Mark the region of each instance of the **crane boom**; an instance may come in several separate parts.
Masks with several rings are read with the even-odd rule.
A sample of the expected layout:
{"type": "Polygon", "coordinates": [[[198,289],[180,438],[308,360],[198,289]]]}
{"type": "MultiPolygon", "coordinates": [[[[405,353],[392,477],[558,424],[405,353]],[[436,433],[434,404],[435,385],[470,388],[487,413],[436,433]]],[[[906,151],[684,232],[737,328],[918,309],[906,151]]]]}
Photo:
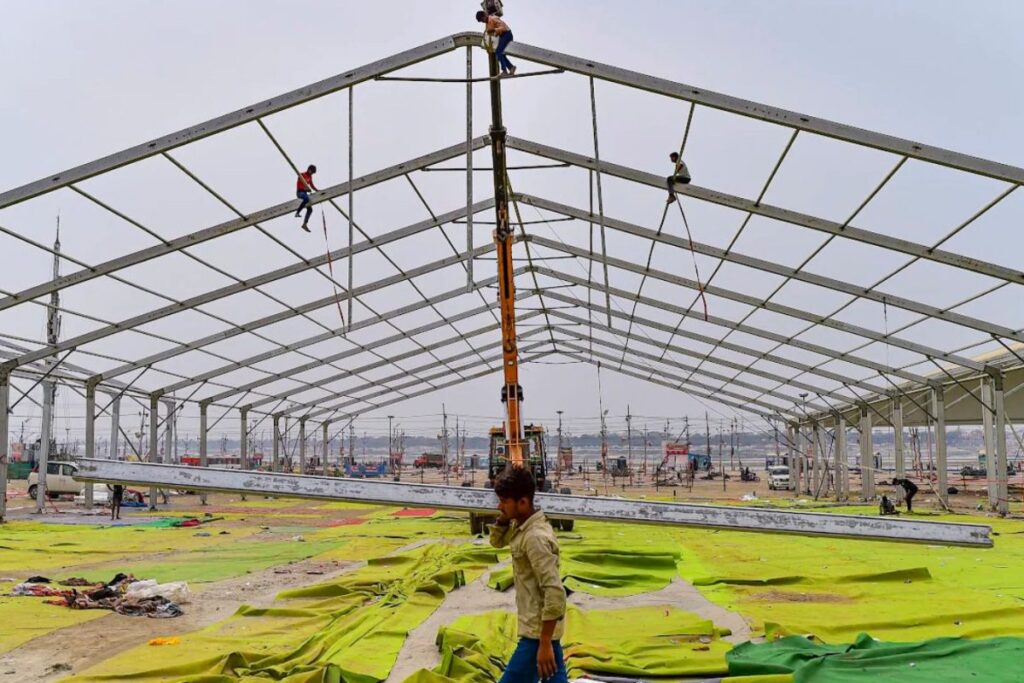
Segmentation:
{"type": "Polygon", "coordinates": [[[496,220],[494,238],[496,246],[499,302],[500,306],[503,361],[503,385],[500,396],[506,410],[505,433],[509,461],[515,466],[523,466],[523,431],[520,413],[520,404],[523,399],[523,392],[518,380],[518,354],[516,329],[515,288],[512,257],[513,233],[509,219],[509,200],[506,151],[506,131],[502,120],[501,83],[498,77],[498,63],[494,52],[489,52],[490,95],[492,119],[490,129],[496,220]]]}

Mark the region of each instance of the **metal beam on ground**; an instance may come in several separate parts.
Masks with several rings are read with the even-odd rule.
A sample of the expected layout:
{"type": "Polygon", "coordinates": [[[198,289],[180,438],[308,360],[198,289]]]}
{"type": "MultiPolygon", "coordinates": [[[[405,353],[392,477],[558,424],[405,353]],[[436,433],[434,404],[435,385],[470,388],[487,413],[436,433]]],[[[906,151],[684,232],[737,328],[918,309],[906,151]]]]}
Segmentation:
{"type": "Polygon", "coordinates": [[[311,84],[153,140],[61,172],[0,194],[0,209],[45,193],[92,177],[231,129],[269,115],[341,90],[445,53],[455,49],[454,36],[448,36],[311,84]]]}
{"type": "MultiPolygon", "coordinates": [[[[347,247],[253,277],[244,283],[229,285],[187,299],[178,304],[161,307],[108,326],[76,336],[5,362],[0,367],[12,369],[110,336],[235,294],[325,265],[329,260],[343,258],[429,230],[464,216],[466,211],[464,207],[438,216],[437,220],[426,220],[380,235],[356,245],[351,249],[347,247]]],[[[481,211],[493,205],[493,199],[474,204],[474,210],[481,211]]]]}
{"type": "MultiPolygon", "coordinates": [[[[952,545],[991,547],[990,526],[921,521],[888,517],[870,517],[721,506],[668,503],[600,497],[538,494],[538,503],[551,517],[724,529],[730,530],[952,545]]],[[[481,488],[383,482],[371,480],[238,471],[227,469],[201,469],[171,465],[151,465],[83,459],[80,463],[80,476],[94,481],[151,484],[179,488],[248,493],[319,500],[339,500],[389,505],[407,505],[464,511],[494,511],[497,501],[492,490],[481,488]]]]}
{"type": "MultiPolygon", "coordinates": [[[[941,359],[974,370],[983,371],[984,364],[965,357],[911,341],[898,338],[873,330],[809,312],[794,307],[763,300],[756,297],[717,286],[702,286],[693,280],[651,268],[647,268],[619,258],[608,256],[607,260],[610,266],[630,272],[641,274],[647,273],[650,277],[697,291],[720,297],[789,317],[802,320],[864,338],[884,343],[931,358],[941,359]]],[[[593,258],[586,250],[561,242],[531,235],[529,241],[547,248],[571,254],[581,258],[593,258]]],[[[627,298],[634,298],[635,294],[630,293],[627,298]]]]}
{"type": "MultiPolygon", "coordinates": [[[[712,258],[802,282],[885,305],[895,307],[949,323],[987,333],[993,336],[1024,342],[1024,335],[1009,327],[990,323],[984,320],[946,310],[919,302],[810,272],[785,266],[775,262],[696,242],[662,232],[658,232],[625,221],[602,215],[602,225],[621,232],[686,251],[693,251],[712,258]]],[[[519,194],[518,199],[524,203],[543,209],[582,220],[593,219],[587,211],[534,196],[519,194]]]]}
{"type": "MultiPolygon", "coordinates": [[[[508,54],[551,67],[681,100],[778,125],[888,152],[1020,185],[1024,183],[1024,169],[917,142],[763,104],[668,80],[515,41],[509,45],[508,54]]],[[[479,34],[454,34],[456,45],[479,43],[479,34]]]]}
{"type": "MultiPolygon", "coordinates": [[[[967,270],[1009,282],[1024,284],[1024,271],[1014,269],[902,239],[751,200],[691,184],[676,185],[675,193],[725,207],[852,240],[957,268],[967,270]]],[[[607,175],[662,189],[665,183],[664,177],[604,161],[598,163],[592,158],[557,148],[510,136],[507,142],[509,148],[590,170],[598,169],[607,175]]]]}

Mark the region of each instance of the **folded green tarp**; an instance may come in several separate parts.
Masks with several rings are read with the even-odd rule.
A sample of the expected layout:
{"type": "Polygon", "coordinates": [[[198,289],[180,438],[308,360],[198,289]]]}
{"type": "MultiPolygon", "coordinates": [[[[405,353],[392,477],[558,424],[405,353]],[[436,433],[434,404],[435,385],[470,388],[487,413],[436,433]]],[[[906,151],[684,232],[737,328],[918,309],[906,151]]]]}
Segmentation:
{"type": "Polygon", "coordinates": [[[940,638],[913,643],[885,642],[879,641],[866,634],[860,634],[854,643],[847,645],[828,645],[797,636],[788,637],[769,643],[743,643],[727,654],[730,676],[763,676],[792,673],[794,683],[841,683],[892,682],[955,683],[962,681],[982,681],[992,683],[1024,681],[1024,639],[1012,637],[971,640],[959,638],[940,638]]]}
{"type": "MultiPolygon", "coordinates": [[[[585,675],[633,677],[680,677],[721,676],[727,672],[725,654],[731,646],[719,638],[728,632],[717,629],[711,622],[696,615],[667,606],[583,611],[571,606],[567,614],[566,631],[562,641],[568,671],[571,678],[585,675]]],[[[516,615],[509,612],[489,612],[482,614],[462,617],[439,630],[438,645],[442,655],[442,663],[432,671],[420,670],[404,683],[473,683],[498,680],[516,644],[516,615]]]]}

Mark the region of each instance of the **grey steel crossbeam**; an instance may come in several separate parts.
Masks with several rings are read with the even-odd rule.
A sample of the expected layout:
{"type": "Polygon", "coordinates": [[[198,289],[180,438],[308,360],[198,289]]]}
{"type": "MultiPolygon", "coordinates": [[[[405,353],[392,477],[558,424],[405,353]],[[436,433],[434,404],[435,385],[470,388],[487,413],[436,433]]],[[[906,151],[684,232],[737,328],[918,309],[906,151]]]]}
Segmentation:
{"type": "MultiPolygon", "coordinates": [[[[984,365],[974,360],[924,345],[880,333],[870,329],[811,313],[792,307],[761,299],[717,286],[703,287],[703,291],[708,294],[739,302],[747,305],[845,332],[857,336],[881,342],[928,357],[940,359],[978,371],[982,370],[984,365]]],[[[637,265],[619,258],[608,256],[607,260],[610,266],[639,274],[646,274],[650,277],[697,291],[702,289],[696,282],[673,274],[637,265]]],[[[592,258],[585,249],[533,235],[529,239],[539,245],[583,258],[592,258]]],[[[636,294],[627,294],[626,299],[634,299],[636,294]]]]}
{"type": "MultiPolygon", "coordinates": [[[[673,98],[782,126],[884,151],[1016,184],[1024,184],[1024,169],[953,151],[767,105],[597,62],[592,60],[564,54],[515,41],[508,47],[508,53],[533,62],[673,98]]],[[[453,35],[457,46],[479,44],[480,34],[469,33],[453,35]]]]}
{"type": "MultiPolygon", "coordinates": [[[[793,405],[800,404],[799,399],[776,391],[766,391],[764,387],[728,377],[710,370],[696,367],[651,354],[603,339],[599,337],[590,337],[570,329],[559,328],[560,333],[574,338],[585,343],[590,341],[594,344],[599,345],[622,354],[630,355],[639,360],[662,365],[666,365],[675,369],[713,379],[745,389],[756,392],[755,400],[767,395],[793,405]]],[[[713,387],[696,382],[691,379],[688,383],[708,391],[713,395],[717,392],[723,392],[720,388],[713,387]]],[[[810,404],[817,410],[827,410],[826,406],[818,404],[810,404]]],[[[743,400],[751,400],[744,396],[743,400]]],[[[651,340],[650,344],[657,344],[651,340]]],[[[582,350],[574,346],[578,350],[582,350]]]]}
{"type": "MultiPolygon", "coordinates": [[[[603,219],[607,227],[631,235],[684,250],[691,250],[713,258],[792,279],[835,291],[920,314],[949,323],[987,333],[991,335],[1024,342],[1024,335],[1011,328],[932,306],[909,299],[881,292],[828,277],[785,266],[769,261],[674,236],[666,233],[662,233],[605,215],[603,219]]],[[[524,203],[556,213],[586,221],[595,219],[593,215],[584,210],[530,195],[518,194],[517,198],[524,203]]]]}
{"type": "Polygon", "coordinates": [[[456,47],[453,37],[448,36],[277,96],[176,132],[64,171],[0,194],[0,209],[25,200],[179,147],[338,91],[448,52],[456,47]]]}
{"type": "MultiPolygon", "coordinates": [[[[619,366],[617,361],[611,365],[602,363],[589,356],[589,350],[585,353],[580,353],[573,351],[563,350],[559,352],[566,357],[626,376],[637,379],[669,389],[673,391],[708,399],[733,409],[762,417],[767,420],[780,419],[780,415],[776,413],[764,413],[747,405],[735,403],[728,399],[717,396],[711,396],[692,390],[684,390],[680,385],[682,381],[674,383],[658,378],[629,370],[619,366]]],[[[646,369],[642,372],[651,373],[650,369],[646,369]]]]}
{"type": "MultiPolygon", "coordinates": [[[[649,345],[655,346],[673,353],[689,356],[753,375],[765,378],[783,385],[788,385],[817,395],[828,396],[841,401],[851,403],[857,402],[855,398],[836,393],[823,388],[797,381],[793,381],[780,375],[719,358],[706,359],[704,355],[694,350],[675,346],[667,346],[656,340],[633,336],[632,338],[649,345]]],[[[596,323],[559,311],[552,311],[552,315],[567,321],[620,336],[624,331],[596,323]]],[[[671,326],[659,324],[648,319],[615,311],[611,316],[627,320],[631,319],[642,328],[657,329],[671,334],[671,326]]],[[[690,334],[686,338],[698,340],[697,336],[690,334]]],[[[657,362],[662,362],[663,358],[652,356],[657,362]]],[[[750,350],[741,352],[747,355],[754,354],[750,350]]],[[[688,371],[691,366],[677,366],[688,371]]],[[[595,343],[608,344],[604,341],[599,342],[594,337],[595,343]]],[[[757,391],[764,391],[764,387],[758,387],[757,391]]],[[[592,337],[585,337],[588,342],[592,337]]],[[[792,397],[785,396],[789,401],[792,397]]],[[[579,302],[585,306],[586,302],[579,302]]],[[[574,337],[579,333],[572,333],[574,337]]],[[[849,381],[842,378],[842,382],[849,381]]]]}
{"type": "MultiPolygon", "coordinates": [[[[94,265],[55,279],[23,290],[0,299],[0,311],[61,289],[75,285],[220,237],[231,234],[239,230],[294,212],[297,201],[293,199],[256,212],[242,218],[235,219],[94,265]]],[[[397,178],[413,170],[420,170],[439,160],[447,160],[465,153],[465,143],[461,143],[431,153],[322,190],[311,195],[311,204],[316,204],[397,178]]],[[[475,150],[489,144],[489,139],[485,136],[475,138],[472,143],[475,150]]]]}
{"type": "MultiPolygon", "coordinates": [[[[351,247],[345,247],[300,263],[289,265],[252,278],[241,284],[228,285],[185,300],[180,303],[153,310],[103,328],[89,332],[7,362],[0,367],[11,369],[112,335],[240,292],[321,266],[332,260],[343,258],[429,230],[466,215],[466,206],[441,215],[435,220],[422,221],[406,227],[380,235],[351,247]]],[[[476,203],[472,209],[475,213],[493,207],[493,198],[476,203]]]]}
{"type": "MultiPolygon", "coordinates": [[[[629,522],[745,531],[981,547],[992,546],[990,526],[923,521],[876,516],[870,517],[722,506],[670,503],[602,497],[537,494],[539,506],[552,517],[617,522],[629,522]]],[[[89,459],[81,459],[78,479],[100,483],[127,483],[193,490],[234,492],[318,500],[338,500],[388,505],[415,506],[474,512],[494,512],[497,500],[492,490],[484,488],[384,482],[372,480],[287,474],[89,459]]]]}
{"type": "MultiPolygon", "coordinates": [[[[304,386],[286,390],[273,395],[248,404],[249,408],[257,408],[268,403],[287,398],[292,395],[323,386],[406,360],[411,359],[428,352],[444,348],[490,332],[500,330],[500,323],[493,323],[488,325],[435,342],[399,354],[391,355],[384,359],[310,382],[304,386]]],[[[478,354],[477,349],[472,349],[465,354],[445,359],[450,361],[478,354]]],[[[531,312],[523,315],[520,319],[524,320],[540,315],[540,312],[531,312]]],[[[355,355],[365,350],[358,348],[350,350],[350,355],[355,355]]],[[[482,311],[474,311],[471,315],[476,315],[482,311]]],[[[446,321],[439,321],[443,326],[446,321]]]]}
{"type": "MultiPolygon", "coordinates": [[[[297,409],[320,409],[302,416],[308,419],[315,419],[327,413],[332,413],[359,403],[410,388],[420,386],[426,381],[448,377],[454,372],[459,373],[479,367],[480,362],[478,361],[449,369],[445,368],[432,374],[427,374],[395,387],[384,386],[375,392],[362,397],[353,397],[352,394],[383,385],[389,382],[401,380],[410,376],[436,369],[438,364],[434,362],[418,366],[410,370],[405,370],[361,385],[355,386],[321,399],[315,402],[297,403],[280,412],[281,415],[290,414],[297,409]],[[323,401],[350,398],[350,400],[342,404],[320,407],[323,401]]],[[[446,363],[462,360],[477,354],[473,351],[467,351],[445,359],[446,363]]],[[[545,328],[537,327],[519,335],[520,338],[527,338],[543,332],[545,328]]],[[[484,357],[483,362],[489,365],[500,360],[500,356],[484,357]]],[[[527,348],[532,349],[550,342],[541,342],[527,348]]]]}
{"type": "MultiPolygon", "coordinates": [[[[786,414],[799,417],[800,413],[788,407],[779,406],[727,390],[702,383],[692,379],[685,379],[634,361],[622,360],[623,365],[630,366],[638,370],[651,372],[676,381],[675,388],[688,391],[716,401],[720,400],[720,396],[732,398],[745,410],[749,410],[748,406],[753,405],[773,415],[786,414]],[[695,391],[689,387],[696,387],[704,392],[695,391]]],[[[620,363],[619,359],[614,356],[578,346],[571,342],[561,340],[558,344],[572,350],[612,364],[620,363]]],[[[632,349],[628,349],[630,355],[640,358],[640,354],[632,349]]],[[[594,337],[594,343],[598,345],[599,339],[594,337]]],[[[560,334],[567,331],[559,329],[560,334]]],[[[620,352],[625,347],[619,347],[620,352]]]]}
{"type": "MultiPolygon", "coordinates": [[[[707,322],[827,357],[874,370],[880,373],[895,375],[914,383],[926,386],[932,384],[928,378],[884,365],[868,359],[841,352],[771,331],[709,315],[707,322]]],[[[749,355],[755,355],[768,360],[809,372],[813,371],[845,384],[884,394],[886,390],[863,381],[808,366],[794,361],[780,360],[780,357],[734,345],[727,342],[720,347],[749,355]]],[[[615,296],[628,299],[634,299],[646,305],[658,308],[687,317],[702,317],[676,305],[636,294],[622,289],[610,288],[611,293],[615,296]]],[[[597,287],[586,280],[542,266],[537,268],[538,272],[571,284],[592,288],[597,287]]],[[[567,303],[589,306],[554,292],[548,292],[548,296],[567,303]]],[[[687,332],[691,338],[702,339],[697,334],[687,332]]]]}
{"type": "MultiPolygon", "coordinates": [[[[148,366],[209,345],[322,308],[331,306],[351,296],[356,298],[428,273],[451,266],[467,259],[469,255],[460,254],[456,257],[449,257],[357,287],[351,291],[328,296],[240,325],[207,336],[151,355],[96,375],[92,379],[103,379],[120,375],[142,366],[148,366]]],[[[292,351],[336,337],[342,333],[341,329],[324,332],[306,339],[282,345],[278,348],[255,357],[260,360],[243,360],[167,386],[158,391],[165,393],[170,393],[195,383],[292,351]]],[[[391,319],[392,314],[373,318],[369,324],[391,319]]],[[[494,249],[493,244],[479,248],[481,254],[494,249]]],[[[452,295],[463,293],[464,289],[452,291],[452,295]]]]}
{"type": "MultiPolygon", "coordinates": [[[[326,357],[323,362],[339,360],[416,336],[445,326],[450,322],[456,322],[491,310],[498,305],[496,301],[449,317],[445,320],[440,320],[386,337],[379,338],[368,344],[360,345],[342,352],[326,357]]],[[[266,384],[293,376],[320,367],[321,362],[311,362],[278,372],[269,373],[266,377],[243,384],[207,398],[206,400],[218,401],[238,393],[248,392],[266,384]]],[[[384,317],[390,319],[413,312],[422,308],[422,304],[416,303],[387,313],[384,317]]],[[[358,330],[380,323],[382,319],[377,318],[360,321],[352,326],[351,330],[358,330]]],[[[436,304],[451,297],[446,294],[432,298],[436,304]]],[[[456,295],[465,294],[465,288],[454,290],[456,295]]],[[[525,293],[519,298],[525,298],[533,294],[525,293]]],[[[425,352],[420,347],[419,352],[425,352]]]]}
{"type": "MultiPolygon", "coordinates": [[[[692,184],[675,186],[676,194],[690,197],[722,206],[803,227],[834,236],[839,236],[889,250],[1019,284],[1024,284],[1024,272],[966,256],[859,228],[697,186],[692,184]]],[[[510,136],[507,140],[507,147],[589,170],[599,170],[603,174],[662,189],[666,186],[664,177],[602,160],[599,165],[593,158],[546,145],[510,136]]]]}

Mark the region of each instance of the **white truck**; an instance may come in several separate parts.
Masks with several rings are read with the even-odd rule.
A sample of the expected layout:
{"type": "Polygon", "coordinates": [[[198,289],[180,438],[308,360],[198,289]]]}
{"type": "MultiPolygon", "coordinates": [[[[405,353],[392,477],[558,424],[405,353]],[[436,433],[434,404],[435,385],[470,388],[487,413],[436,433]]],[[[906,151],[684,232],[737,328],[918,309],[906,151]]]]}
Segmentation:
{"type": "Polygon", "coordinates": [[[788,466],[784,465],[773,465],[768,468],[768,486],[770,490],[784,490],[789,488],[790,478],[790,470],[788,466]]]}

